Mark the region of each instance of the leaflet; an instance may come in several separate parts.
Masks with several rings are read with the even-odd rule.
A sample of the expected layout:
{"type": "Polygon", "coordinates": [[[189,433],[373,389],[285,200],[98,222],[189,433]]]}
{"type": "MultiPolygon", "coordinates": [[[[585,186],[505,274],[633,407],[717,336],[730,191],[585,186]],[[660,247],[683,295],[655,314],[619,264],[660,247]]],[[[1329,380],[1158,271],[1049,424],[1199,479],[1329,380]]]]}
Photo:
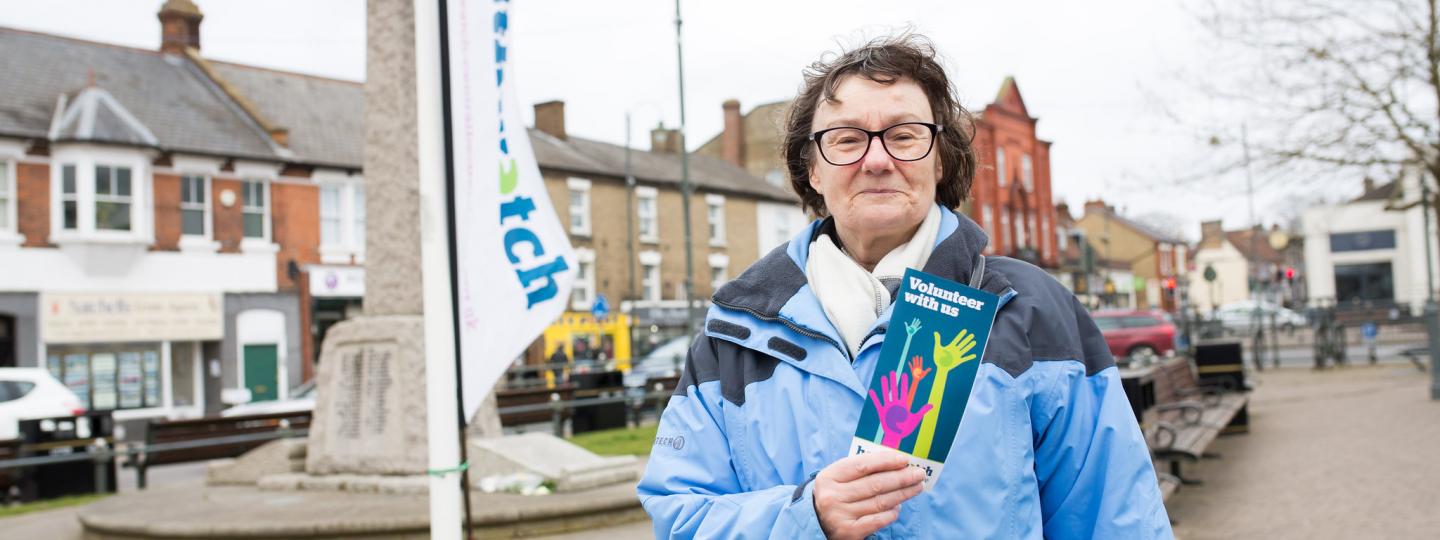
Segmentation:
{"type": "Polygon", "coordinates": [[[908,455],[912,465],[926,471],[924,489],[929,490],[940,475],[958,431],[990,333],[999,304],[999,296],[910,268],[903,276],[877,366],[869,384],[868,400],[856,429],[850,455],[876,451],[899,451],[908,455]]]}

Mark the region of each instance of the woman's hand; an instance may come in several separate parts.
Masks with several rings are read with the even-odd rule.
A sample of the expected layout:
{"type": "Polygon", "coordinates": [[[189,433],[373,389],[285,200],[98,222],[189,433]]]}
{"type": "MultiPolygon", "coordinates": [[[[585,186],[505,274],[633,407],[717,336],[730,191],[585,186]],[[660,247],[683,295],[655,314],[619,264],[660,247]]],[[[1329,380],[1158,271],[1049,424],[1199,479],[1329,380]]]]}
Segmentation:
{"type": "Polygon", "coordinates": [[[822,531],[831,540],[862,539],[898,519],[900,504],[921,492],[925,475],[923,471],[909,466],[909,460],[902,454],[890,452],[872,452],[844,458],[831,464],[818,473],[814,481],[813,501],[822,531]]]}

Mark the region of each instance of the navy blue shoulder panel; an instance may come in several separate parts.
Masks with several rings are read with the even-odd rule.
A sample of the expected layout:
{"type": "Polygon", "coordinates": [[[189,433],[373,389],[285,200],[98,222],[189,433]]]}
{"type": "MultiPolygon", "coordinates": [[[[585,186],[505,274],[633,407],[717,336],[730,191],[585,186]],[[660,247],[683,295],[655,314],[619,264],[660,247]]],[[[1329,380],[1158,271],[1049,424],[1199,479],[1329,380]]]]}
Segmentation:
{"type": "Polygon", "coordinates": [[[807,282],[805,275],[786,251],[788,244],[781,244],[748,268],[741,275],[722,286],[712,297],[714,302],[728,306],[735,306],[754,311],[768,317],[775,317],[780,310],[807,282]]]}
{"type": "Polygon", "coordinates": [[[998,314],[983,361],[995,364],[1014,376],[1022,375],[1035,361],[1079,361],[1084,364],[1087,375],[1092,375],[1115,364],[1099,329],[1071,292],[1043,270],[1026,262],[1004,257],[989,257],[986,268],[1005,276],[1018,293],[998,314]]]}
{"type": "Polygon", "coordinates": [[[743,406],[745,402],[745,387],[752,383],[770,379],[780,361],[774,357],[752,350],[722,339],[712,338],[700,333],[693,342],[682,373],[673,395],[678,396],[687,396],[690,387],[719,380],[722,398],[737,406],[743,406]]]}

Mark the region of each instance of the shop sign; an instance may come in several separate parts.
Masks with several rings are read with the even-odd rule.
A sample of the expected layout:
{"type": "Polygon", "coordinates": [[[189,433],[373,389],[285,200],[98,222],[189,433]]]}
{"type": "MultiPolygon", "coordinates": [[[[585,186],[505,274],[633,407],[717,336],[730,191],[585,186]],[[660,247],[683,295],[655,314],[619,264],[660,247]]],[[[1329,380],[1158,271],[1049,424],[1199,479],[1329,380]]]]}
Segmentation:
{"type": "Polygon", "coordinates": [[[311,296],[319,298],[363,298],[365,291],[365,270],[360,267],[336,266],[312,266],[309,270],[309,283],[311,296]]]}
{"type": "Polygon", "coordinates": [[[74,343],[217,340],[223,338],[224,326],[223,301],[221,295],[203,293],[153,294],[131,293],[43,293],[41,297],[41,331],[46,343],[74,343]]]}

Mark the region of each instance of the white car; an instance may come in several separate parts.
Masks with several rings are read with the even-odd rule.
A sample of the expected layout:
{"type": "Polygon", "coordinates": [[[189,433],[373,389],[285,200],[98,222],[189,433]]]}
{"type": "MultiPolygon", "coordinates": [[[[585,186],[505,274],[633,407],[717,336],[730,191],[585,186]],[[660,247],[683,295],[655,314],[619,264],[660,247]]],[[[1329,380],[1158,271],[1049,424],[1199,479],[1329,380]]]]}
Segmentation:
{"type": "Polygon", "coordinates": [[[71,390],[42,368],[0,368],[0,441],[19,438],[19,421],[35,419],[79,416],[86,412],[79,397],[71,390]]]}
{"type": "Polygon", "coordinates": [[[288,399],[255,402],[236,405],[221,411],[221,417],[243,416],[310,411],[314,409],[316,397],[316,386],[315,381],[311,380],[299,386],[292,390],[288,399]]]}
{"type": "MultiPolygon", "coordinates": [[[[1221,323],[1225,330],[1233,333],[1250,334],[1258,303],[1250,300],[1243,300],[1224,305],[1216,311],[1215,316],[1221,323]]],[[[1261,301],[1258,305],[1259,314],[1262,326],[1268,328],[1273,314],[1275,321],[1275,325],[1283,332],[1288,334],[1297,329],[1306,327],[1309,323],[1305,316],[1272,303],[1261,301]]]]}

